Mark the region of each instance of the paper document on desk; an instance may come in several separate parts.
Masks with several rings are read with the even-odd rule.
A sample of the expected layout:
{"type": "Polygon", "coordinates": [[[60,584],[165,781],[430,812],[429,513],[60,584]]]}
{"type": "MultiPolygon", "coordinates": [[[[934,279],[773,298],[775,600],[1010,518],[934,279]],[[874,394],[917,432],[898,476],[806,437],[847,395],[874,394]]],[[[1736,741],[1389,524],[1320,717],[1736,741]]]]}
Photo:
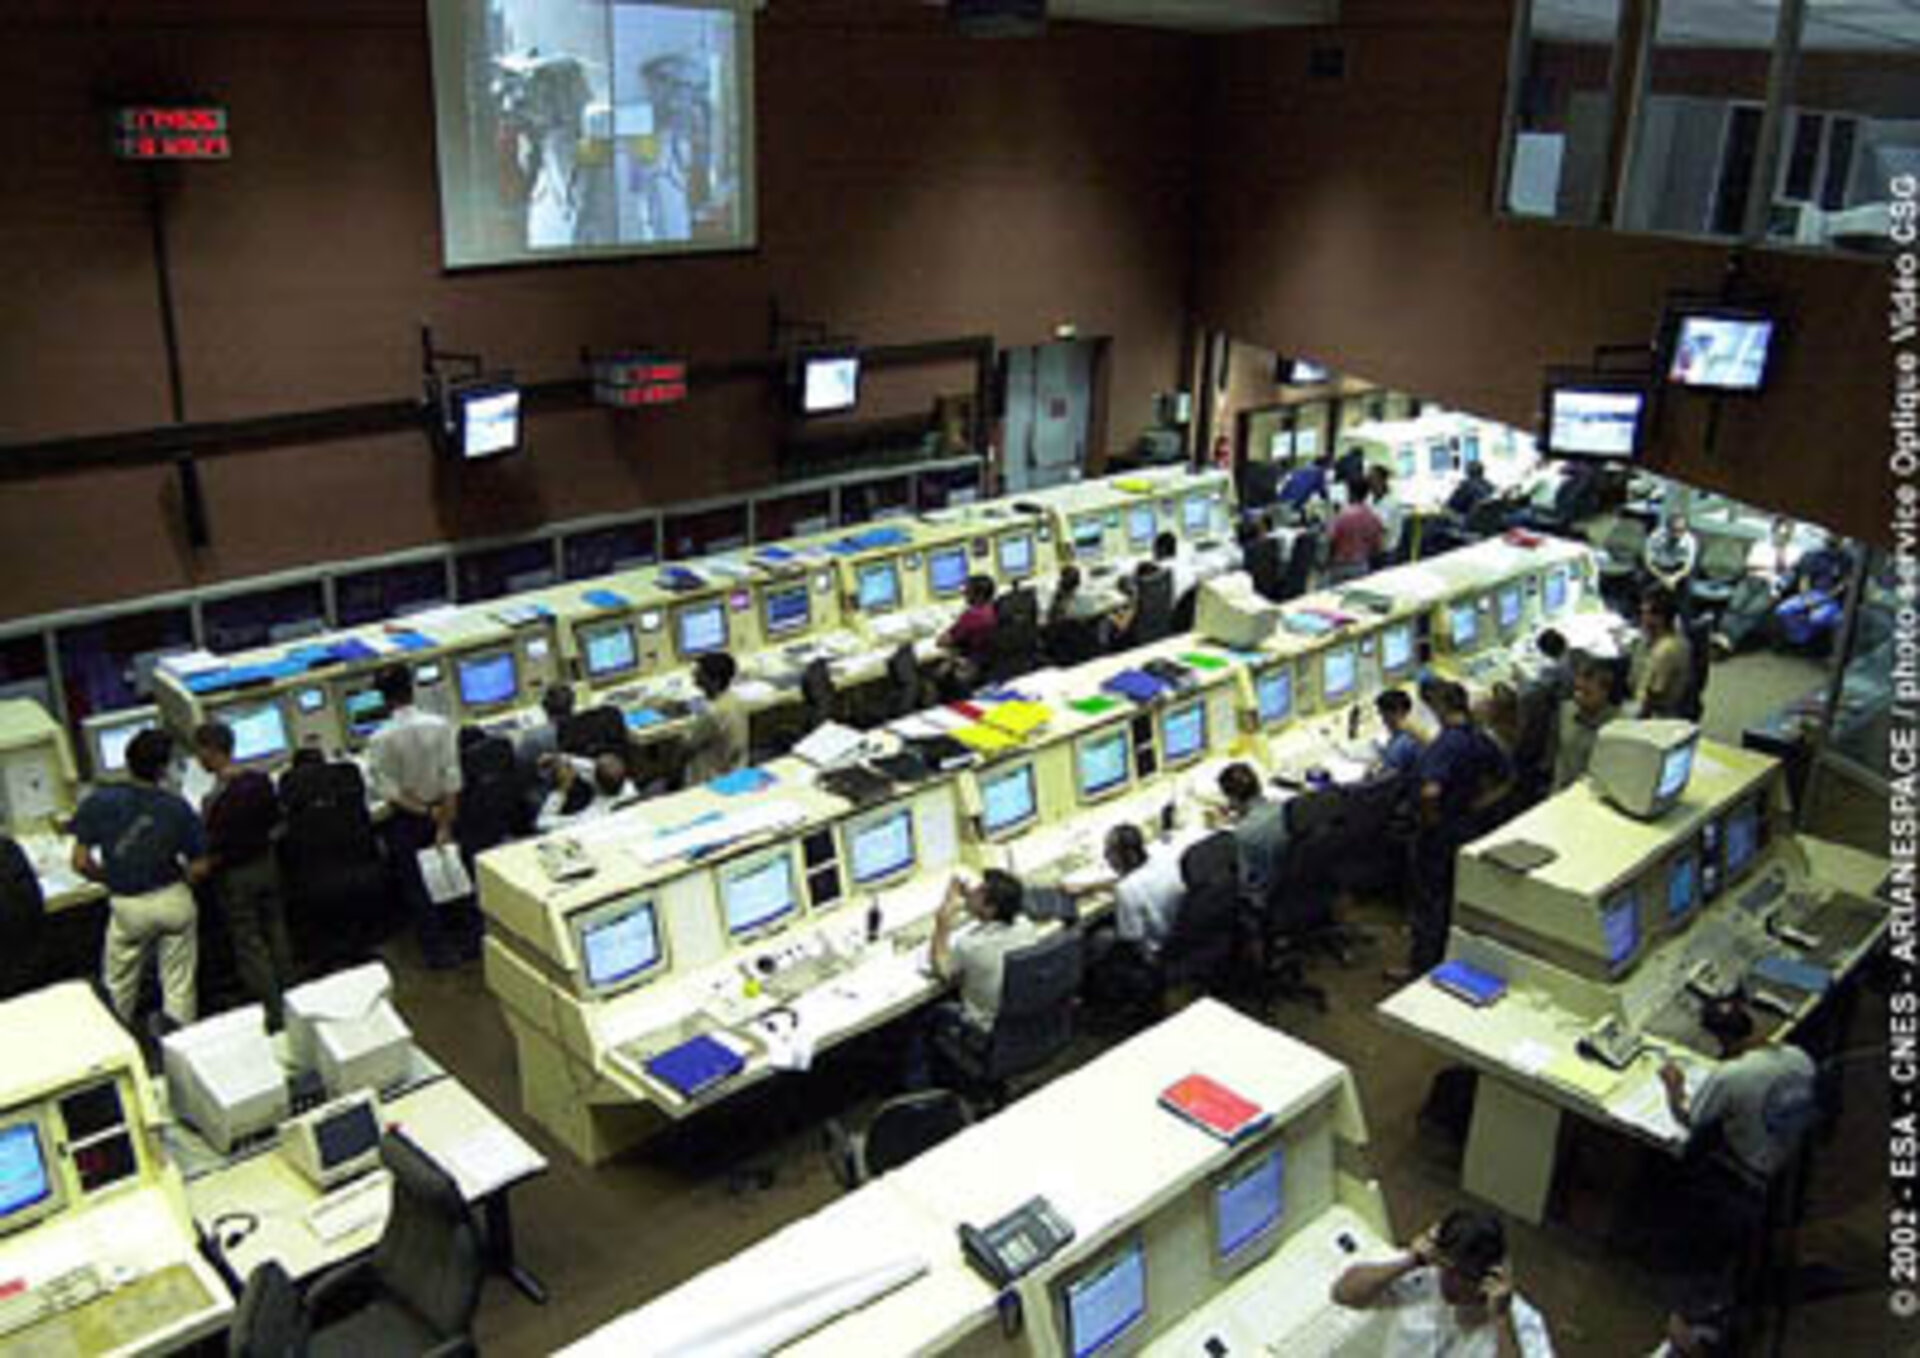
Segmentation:
{"type": "MultiPolygon", "coordinates": [[[[1690,1133],[1674,1120],[1668,1107],[1665,1088],[1657,1073],[1664,1062],[1664,1058],[1647,1064],[1644,1076],[1607,1101],[1607,1108],[1623,1121],[1638,1126],[1664,1140],[1685,1141],[1690,1133]]],[[[1703,1068],[1689,1061],[1679,1063],[1684,1077],[1689,1107],[1695,1099],[1708,1074],[1703,1068]]]]}
{"type": "Polygon", "coordinates": [[[418,851],[418,862],[429,900],[436,905],[443,905],[473,895],[473,883],[457,848],[452,845],[433,845],[418,851]]]}
{"type": "Polygon", "coordinates": [[[795,746],[792,752],[818,768],[825,769],[839,767],[857,760],[865,751],[865,738],[860,732],[830,721],[817,728],[795,746]]]}
{"type": "Polygon", "coordinates": [[[485,1196],[532,1171],[537,1166],[528,1147],[508,1128],[496,1125],[474,1133],[434,1155],[456,1180],[469,1200],[485,1196]]]}
{"type": "Polygon", "coordinates": [[[778,689],[771,683],[757,679],[743,679],[733,685],[733,691],[741,702],[748,704],[758,704],[774,701],[778,696],[778,689]]]}

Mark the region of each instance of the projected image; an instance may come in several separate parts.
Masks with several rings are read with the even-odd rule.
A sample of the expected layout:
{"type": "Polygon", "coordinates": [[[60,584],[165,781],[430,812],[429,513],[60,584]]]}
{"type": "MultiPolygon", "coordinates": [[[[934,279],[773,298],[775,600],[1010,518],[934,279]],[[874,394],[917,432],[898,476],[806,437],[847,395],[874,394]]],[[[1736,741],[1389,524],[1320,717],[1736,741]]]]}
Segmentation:
{"type": "Polygon", "coordinates": [[[1668,376],[1670,381],[1687,386],[1727,391],[1757,391],[1764,379],[1774,325],[1772,319],[1698,315],[1681,318],[1668,376]]]}
{"type": "Polygon", "coordinates": [[[1631,458],[1636,448],[1645,398],[1642,392],[1562,388],[1552,393],[1548,445],[1552,452],[1616,458],[1631,458]]]}
{"type": "Polygon", "coordinates": [[[751,245],[750,14],[722,0],[701,4],[646,3],[642,0],[579,0],[565,5],[528,0],[433,0],[430,12],[445,254],[449,268],[508,263],[575,253],[713,249],[751,245]]]}

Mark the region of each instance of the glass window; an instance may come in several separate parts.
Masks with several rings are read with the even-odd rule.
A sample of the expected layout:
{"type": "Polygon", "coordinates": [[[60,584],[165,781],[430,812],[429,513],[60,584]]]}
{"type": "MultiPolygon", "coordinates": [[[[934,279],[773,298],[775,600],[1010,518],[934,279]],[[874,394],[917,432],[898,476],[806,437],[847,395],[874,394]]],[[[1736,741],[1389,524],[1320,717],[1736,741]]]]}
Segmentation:
{"type": "Polygon", "coordinates": [[[0,641],[0,699],[33,699],[51,714],[54,710],[52,683],[48,674],[45,644],[40,633],[0,641]]]}
{"type": "Polygon", "coordinates": [[[323,592],[317,580],[258,592],[208,600],[202,606],[202,631],[207,650],[224,654],[317,635],[327,629],[323,592]]]}
{"type": "Polygon", "coordinates": [[[548,587],[555,583],[553,544],[543,540],[476,551],[458,556],[455,563],[457,598],[463,604],[548,587]]]}
{"type": "Polygon", "coordinates": [[[1503,206],[1513,214],[1584,222],[1597,221],[1607,179],[1613,112],[1610,83],[1619,17],[1619,0],[1535,0],[1520,57],[1522,67],[1515,87],[1513,128],[1503,206]]]}
{"type": "Polygon", "coordinates": [[[745,546],[748,539],[748,512],[745,502],[692,512],[667,515],[665,532],[667,548],[666,557],[670,560],[686,559],[745,546]]]}
{"type": "Polygon", "coordinates": [[[61,677],[65,687],[69,718],[75,724],[91,714],[149,703],[153,670],[160,657],[193,649],[192,617],[186,608],[173,608],[119,617],[60,631],[57,639],[61,677]]]}
{"type": "Polygon", "coordinates": [[[841,491],[841,524],[850,525],[912,513],[913,482],[909,477],[897,476],[845,486],[841,491]]]}
{"type": "Polygon", "coordinates": [[[938,509],[974,503],[981,496],[982,470],[978,462],[965,466],[920,473],[917,486],[918,504],[922,510],[938,509]]]}
{"type": "Polygon", "coordinates": [[[792,537],[824,532],[833,527],[831,491],[820,490],[766,498],[756,501],[754,518],[756,539],[761,542],[771,543],[792,537]]]}
{"type": "Polygon", "coordinates": [[[422,611],[448,602],[445,564],[438,559],[383,567],[339,577],[336,583],[336,607],[340,626],[351,627],[422,611]]]}
{"type": "Polygon", "coordinates": [[[569,580],[585,579],[652,564],[658,560],[658,548],[654,521],[647,519],[624,524],[584,531],[570,535],[563,543],[562,555],[565,578],[569,580]]]}

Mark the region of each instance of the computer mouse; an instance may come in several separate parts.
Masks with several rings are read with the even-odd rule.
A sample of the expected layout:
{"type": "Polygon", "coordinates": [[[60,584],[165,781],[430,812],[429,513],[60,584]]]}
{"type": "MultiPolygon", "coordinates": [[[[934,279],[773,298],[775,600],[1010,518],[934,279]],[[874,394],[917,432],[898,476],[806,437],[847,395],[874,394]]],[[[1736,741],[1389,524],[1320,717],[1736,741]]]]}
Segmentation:
{"type": "Polygon", "coordinates": [[[763,954],[755,959],[755,968],[763,975],[771,975],[777,968],[777,959],[772,954],[763,954]]]}

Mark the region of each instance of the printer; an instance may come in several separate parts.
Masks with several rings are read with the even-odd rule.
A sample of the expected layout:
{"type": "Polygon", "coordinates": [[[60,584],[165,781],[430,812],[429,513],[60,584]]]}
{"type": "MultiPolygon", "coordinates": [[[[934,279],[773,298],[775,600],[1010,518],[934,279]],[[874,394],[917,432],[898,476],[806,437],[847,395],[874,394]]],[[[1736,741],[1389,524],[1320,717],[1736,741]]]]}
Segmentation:
{"type": "Polygon", "coordinates": [[[289,1113],[287,1074],[276,1057],[266,1027],[264,1007],[253,1004],[180,1029],[162,1038],[163,1066],[173,1113],[196,1129],[216,1150],[226,1155],[248,1136],[275,1128],[289,1113]]]}
{"type": "Polygon", "coordinates": [[[338,972],[289,990],[284,1001],[291,1061],[297,1075],[317,1073],[331,1099],[358,1089],[386,1090],[405,1079],[412,1062],[412,1035],[390,1001],[391,976],[384,964],[377,961],[338,972]]]}

